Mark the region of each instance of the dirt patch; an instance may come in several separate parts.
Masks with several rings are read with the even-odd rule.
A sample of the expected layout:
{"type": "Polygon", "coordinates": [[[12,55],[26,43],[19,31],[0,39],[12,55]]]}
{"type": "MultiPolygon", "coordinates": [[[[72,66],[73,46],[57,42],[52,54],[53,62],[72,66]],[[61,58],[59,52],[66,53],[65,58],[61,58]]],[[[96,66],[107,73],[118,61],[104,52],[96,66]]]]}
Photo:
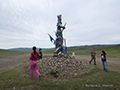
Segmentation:
{"type": "Polygon", "coordinates": [[[23,64],[25,64],[23,62],[29,59],[29,54],[10,54],[8,55],[0,55],[0,72],[6,71],[16,67],[18,67],[23,64]]]}
{"type": "MultiPolygon", "coordinates": [[[[11,69],[14,68],[22,66],[20,67],[22,67],[24,63],[25,64],[26,64],[25,61],[28,61],[28,60],[30,56],[30,54],[10,54],[8,55],[0,55],[0,72],[6,71],[11,69]]],[[[120,67],[120,60],[115,58],[114,60],[114,58],[110,58],[108,57],[107,61],[107,65],[108,69],[114,70],[115,71],[120,72],[120,69],[119,71],[120,67]]],[[[88,64],[90,64],[88,62],[90,61],[91,57],[86,55],[77,55],[76,58],[78,60],[83,61],[88,64]]],[[[103,67],[102,64],[101,60],[99,59],[101,58],[97,58],[96,62],[97,60],[97,66],[102,67],[103,67]]],[[[46,58],[46,56],[50,57],[53,55],[46,55],[48,54],[44,55],[43,57],[43,59],[45,55],[46,58]]],[[[29,64],[27,67],[29,68],[29,64]]],[[[28,64],[30,62],[26,63],[28,64]]],[[[40,65],[40,62],[39,63],[40,65]]]]}
{"type": "MultiPolygon", "coordinates": [[[[107,60],[107,68],[111,70],[116,71],[120,73],[120,59],[116,58],[112,58],[108,57],[107,60]]],[[[76,58],[82,59],[87,63],[89,64],[89,62],[91,58],[91,56],[85,55],[77,55],[76,58]]],[[[102,62],[100,58],[96,57],[96,60],[97,66],[102,67],[103,67],[102,62]]],[[[95,61],[92,61],[92,65],[94,62],[95,61]]]]}

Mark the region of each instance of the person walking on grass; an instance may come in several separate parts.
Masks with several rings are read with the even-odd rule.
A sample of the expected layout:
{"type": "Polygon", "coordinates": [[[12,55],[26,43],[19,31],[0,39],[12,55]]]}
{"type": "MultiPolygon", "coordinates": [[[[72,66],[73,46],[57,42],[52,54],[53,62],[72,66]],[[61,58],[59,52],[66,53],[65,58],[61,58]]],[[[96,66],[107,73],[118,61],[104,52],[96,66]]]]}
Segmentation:
{"type": "Polygon", "coordinates": [[[107,61],[106,62],[107,57],[105,51],[103,51],[100,53],[102,54],[97,57],[101,57],[102,62],[104,70],[107,72],[107,65],[106,67],[107,61]]]}
{"type": "Polygon", "coordinates": [[[90,54],[91,54],[91,60],[89,62],[90,65],[93,59],[94,61],[94,65],[96,65],[96,56],[95,58],[96,54],[96,51],[95,53],[94,48],[92,48],[92,50],[90,54]]]}
{"type": "Polygon", "coordinates": [[[31,52],[29,60],[31,60],[30,65],[30,75],[31,75],[30,79],[34,78],[33,77],[33,71],[35,71],[35,72],[40,79],[41,74],[38,72],[37,67],[38,61],[37,61],[39,57],[39,53],[36,51],[36,47],[35,46],[31,49],[33,49],[33,52],[31,52]]]}

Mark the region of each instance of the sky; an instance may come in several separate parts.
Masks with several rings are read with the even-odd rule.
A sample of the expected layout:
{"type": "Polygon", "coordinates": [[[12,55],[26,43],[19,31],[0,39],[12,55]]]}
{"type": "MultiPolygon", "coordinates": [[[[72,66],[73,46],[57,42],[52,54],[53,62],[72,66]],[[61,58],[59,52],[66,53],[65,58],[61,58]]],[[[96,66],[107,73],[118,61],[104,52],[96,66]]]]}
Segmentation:
{"type": "Polygon", "coordinates": [[[57,15],[61,14],[62,16],[62,20],[63,26],[65,22],[66,24],[66,28],[63,32],[63,36],[66,40],[67,46],[79,46],[83,45],[104,44],[120,44],[120,0],[0,0],[0,47],[1,49],[5,49],[23,47],[32,47],[34,46],[44,48],[52,48],[54,47],[53,43],[51,43],[49,38],[48,33],[54,38],[56,38],[55,34],[57,21],[57,15]]]}

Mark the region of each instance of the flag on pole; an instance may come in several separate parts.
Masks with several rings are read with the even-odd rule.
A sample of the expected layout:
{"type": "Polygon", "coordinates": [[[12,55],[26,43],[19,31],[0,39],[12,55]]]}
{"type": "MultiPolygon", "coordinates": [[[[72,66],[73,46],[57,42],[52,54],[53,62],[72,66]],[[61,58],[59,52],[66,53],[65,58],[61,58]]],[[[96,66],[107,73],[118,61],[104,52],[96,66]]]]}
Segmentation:
{"type": "Polygon", "coordinates": [[[53,40],[54,42],[54,40],[50,34],[48,34],[50,38],[51,43],[53,40]]]}

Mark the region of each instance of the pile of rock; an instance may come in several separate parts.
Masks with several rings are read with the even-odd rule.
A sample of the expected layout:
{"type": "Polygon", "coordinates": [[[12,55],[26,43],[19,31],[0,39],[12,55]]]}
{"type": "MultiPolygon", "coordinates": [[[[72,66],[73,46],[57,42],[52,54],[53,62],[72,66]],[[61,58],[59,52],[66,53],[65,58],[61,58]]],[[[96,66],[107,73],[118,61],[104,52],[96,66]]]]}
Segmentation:
{"type": "Polygon", "coordinates": [[[84,63],[84,61],[72,59],[73,58],[58,57],[44,56],[43,59],[38,61],[38,69],[42,75],[46,74],[50,74],[51,70],[55,70],[59,71],[59,76],[74,76],[82,74],[80,73],[88,72],[91,68],[92,70],[92,66],[88,64],[84,63]]]}

